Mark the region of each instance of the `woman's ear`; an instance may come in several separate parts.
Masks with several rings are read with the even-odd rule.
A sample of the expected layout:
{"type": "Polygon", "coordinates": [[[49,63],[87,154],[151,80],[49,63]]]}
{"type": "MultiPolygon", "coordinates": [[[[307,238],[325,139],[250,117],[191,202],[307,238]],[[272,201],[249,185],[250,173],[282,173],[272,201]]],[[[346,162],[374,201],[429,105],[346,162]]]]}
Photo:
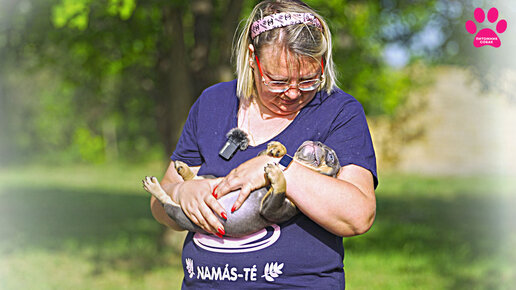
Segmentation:
{"type": "Polygon", "coordinates": [[[255,52],[253,44],[249,44],[249,64],[252,69],[254,69],[254,52],[255,52]]]}
{"type": "Polygon", "coordinates": [[[254,53],[255,49],[253,45],[254,44],[249,44],[249,48],[250,58],[254,58],[254,53]]]}

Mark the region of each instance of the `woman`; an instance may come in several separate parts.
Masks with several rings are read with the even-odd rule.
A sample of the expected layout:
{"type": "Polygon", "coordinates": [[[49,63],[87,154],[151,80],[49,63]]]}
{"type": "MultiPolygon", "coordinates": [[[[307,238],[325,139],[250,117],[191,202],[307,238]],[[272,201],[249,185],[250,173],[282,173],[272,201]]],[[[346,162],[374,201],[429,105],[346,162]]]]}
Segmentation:
{"type": "MultiPolygon", "coordinates": [[[[276,1],[263,1],[254,8],[239,39],[236,51],[238,80],[219,84],[205,90],[191,109],[180,139],[171,159],[184,161],[199,175],[209,174],[222,177],[218,179],[183,181],[176,172],[172,163],[160,184],[193,222],[217,236],[189,233],[186,238],[182,257],[185,271],[184,288],[251,288],[291,288],[344,289],[344,278],[342,237],[362,234],[371,227],[375,214],[375,188],[377,184],[375,155],[362,106],[352,97],[335,86],[335,74],[331,51],[331,34],[324,20],[302,1],[276,1]],[[290,156],[306,140],[320,141],[336,151],[342,167],[337,177],[333,178],[316,173],[292,160],[283,171],[287,182],[287,197],[297,205],[301,213],[286,223],[269,227],[251,236],[240,239],[224,237],[224,228],[219,218],[225,218],[229,215],[216,200],[233,190],[242,189],[232,211],[237,210],[252,190],[265,186],[264,167],[280,160],[270,156],[257,156],[272,139],[285,145],[290,156]],[[237,152],[227,161],[217,154],[226,141],[225,134],[235,126],[248,133],[250,144],[246,150],[237,152]]],[[[157,221],[174,229],[181,230],[165,213],[161,204],[153,198],[150,206],[157,221]]]]}

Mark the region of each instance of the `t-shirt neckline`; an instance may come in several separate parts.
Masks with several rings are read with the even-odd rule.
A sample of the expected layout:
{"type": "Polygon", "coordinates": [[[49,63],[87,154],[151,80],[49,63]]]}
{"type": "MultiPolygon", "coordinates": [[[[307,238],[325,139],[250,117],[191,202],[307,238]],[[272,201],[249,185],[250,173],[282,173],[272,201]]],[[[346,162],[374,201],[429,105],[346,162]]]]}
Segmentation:
{"type": "MultiPolygon", "coordinates": [[[[317,92],[313,99],[306,105],[302,108],[290,124],[289,124],[281,131],[276,135],[269,139],[259,144],[253,146],[253,145],[249,144],[247,148],[257,148],[267,144],[272,141],[279,140],[282,135],[288,130],[292,129],[298,121],[298,120],[303,113],[306,107],[310,104],[316,99],[319,92],[317,92]]],[[[235,95],[237,101],[232,113],[233,115],[233,119],[232,128],[234,128],[238,127],[238,111],[240,104],[240,98],[239,98],[235,95]]]]}

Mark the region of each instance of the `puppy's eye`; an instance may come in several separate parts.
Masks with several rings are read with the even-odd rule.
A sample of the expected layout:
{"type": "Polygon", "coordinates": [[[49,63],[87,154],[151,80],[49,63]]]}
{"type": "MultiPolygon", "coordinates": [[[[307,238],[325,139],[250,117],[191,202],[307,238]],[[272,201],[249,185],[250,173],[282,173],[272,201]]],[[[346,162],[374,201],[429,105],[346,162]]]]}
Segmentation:
{"type": "Polygon", "coordinates": [[[335,161],[335,155],[334,157],[333,153],[328,153],[326,157],[326,162],[329,164],[333,164],[335,161]]]}

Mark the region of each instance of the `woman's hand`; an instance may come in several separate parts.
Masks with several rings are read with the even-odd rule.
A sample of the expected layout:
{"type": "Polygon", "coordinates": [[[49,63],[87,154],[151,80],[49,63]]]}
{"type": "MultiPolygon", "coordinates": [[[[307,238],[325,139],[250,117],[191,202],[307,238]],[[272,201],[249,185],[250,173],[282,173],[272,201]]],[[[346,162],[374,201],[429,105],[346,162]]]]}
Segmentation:
{"type": "Polygon", "coordinates": [[[224,227],[214,213],[214,212],[226,220],[227,215],[224,209],[212,194],[216,186],[220,181],[220,179],[200,179],[198,180],[194,180],[186,181],[180,184],[175,198],[177,203],[179,203],[182,209],[191,221],[198,225],[204,230],[222,237],[225,233],[224,227]]]}
{"type": "Polygon", "coordinates": [[[265,166],[270,163],[275,162],[275,158],[265,155],[261,156],[258,156],[243,163],[233,170],[225,177],[222,180],[216,187],[214,194],[217,198],[219,198],[232,191],[240,189],[241,190],[237,199],[232,208],[232,213],[239,208],[253,190],[266,186],[267,182],[264,170],[265,166]]]}

